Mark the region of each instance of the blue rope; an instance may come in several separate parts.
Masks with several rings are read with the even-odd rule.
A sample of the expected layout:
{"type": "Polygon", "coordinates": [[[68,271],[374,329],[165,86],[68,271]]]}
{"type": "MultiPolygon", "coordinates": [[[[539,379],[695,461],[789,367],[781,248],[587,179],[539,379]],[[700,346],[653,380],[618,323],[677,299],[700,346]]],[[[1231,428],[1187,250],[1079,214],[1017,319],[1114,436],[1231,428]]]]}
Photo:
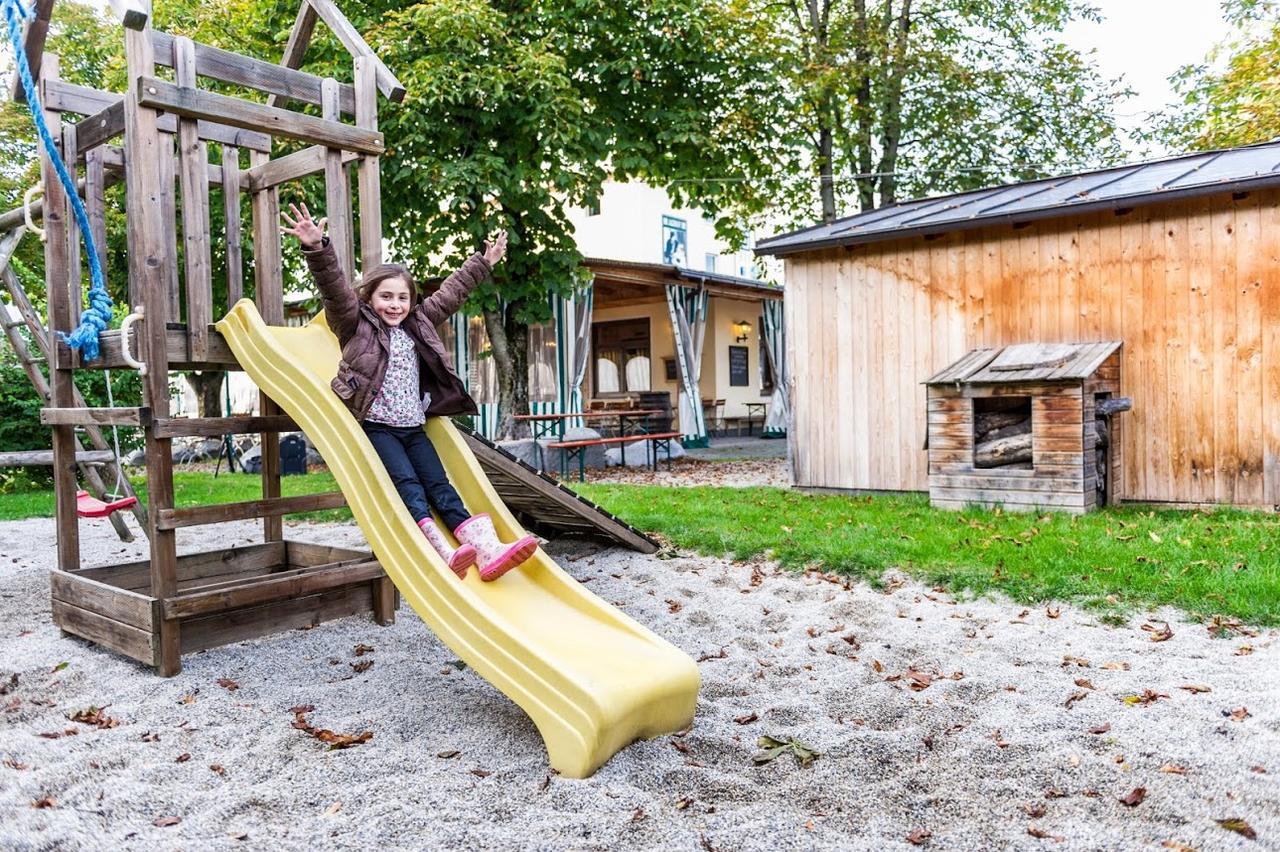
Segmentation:
{"type": "Polygon", "coordinates": [[[107,327],[112,317],[113,302],[108,294],[87,214],[81,201],[74,181],[68,172],[43,116],[23,45],[22,22],[34,16],[34,8],[26,9],[19,0],[1,0],[10,40],[15,53],[16,65],[37,130],[72,207],[86,248],[92,283],[88,293],[89,306],[81,315],[80,325],[69,335],[58,332],[58,336],[72,349],[79,349],[86,360],[96,360],[99,356],[98,334],[107,327]]]}

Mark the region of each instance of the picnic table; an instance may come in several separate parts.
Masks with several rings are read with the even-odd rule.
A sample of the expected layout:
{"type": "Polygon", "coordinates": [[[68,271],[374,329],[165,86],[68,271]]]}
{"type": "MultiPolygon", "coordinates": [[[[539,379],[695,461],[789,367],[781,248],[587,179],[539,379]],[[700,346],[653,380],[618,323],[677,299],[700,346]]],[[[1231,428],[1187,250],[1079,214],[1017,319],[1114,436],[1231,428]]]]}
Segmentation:
{"type": "Polygon", "coordinates": [[[755,418],[759,416],[762,426],[762,433],[764,423],[766,419],[767,402],[749,402],[743,404],[747,411],[746,421],[747,423],[749,436],[753,434],[753,426],[755,418]]]}
{"type": "Polygon", "coordinates": [[[529,423],[534,440],[553,434],[558,440],[563,441],[566,422],[579,417],[588,422],[598,421],[602,432],[608,420],[617,419],[617,436],[646,432],[649,419],[666,413],[665,409],[625,409],[576,412],[517,415],[515,420],[529,423]]]}

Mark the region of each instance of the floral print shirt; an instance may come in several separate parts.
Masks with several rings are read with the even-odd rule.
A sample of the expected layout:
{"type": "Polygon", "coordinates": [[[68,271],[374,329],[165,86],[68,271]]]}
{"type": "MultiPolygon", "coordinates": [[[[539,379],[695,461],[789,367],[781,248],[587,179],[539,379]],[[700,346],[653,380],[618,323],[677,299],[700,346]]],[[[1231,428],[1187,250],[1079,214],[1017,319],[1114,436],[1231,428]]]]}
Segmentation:
{"type": "Polygon", "coordinates": [[[419,358],[410,336],[401,327],[392,327],[390,331],[390,357],[384,380],[366,418],[370,421],[397,427],[423,426],[425,420],[424,410],[430,405],[430,393],[419,399],[419,358]]]}

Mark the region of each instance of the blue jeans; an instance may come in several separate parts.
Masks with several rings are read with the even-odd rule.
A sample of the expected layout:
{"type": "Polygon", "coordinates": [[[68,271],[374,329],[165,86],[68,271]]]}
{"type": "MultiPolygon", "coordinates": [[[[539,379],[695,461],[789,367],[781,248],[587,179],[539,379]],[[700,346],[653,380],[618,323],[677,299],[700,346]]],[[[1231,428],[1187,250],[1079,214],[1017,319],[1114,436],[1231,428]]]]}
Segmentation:
{"type": "Polygon", "coordinates": [[[451,532],[470,516],[460,497],[449,481],[438,455],[421,427],[397,427],[365,421],[362,426],[387,470],[400,496],[416,523],[430,517],[433,507],[451,532]]]}

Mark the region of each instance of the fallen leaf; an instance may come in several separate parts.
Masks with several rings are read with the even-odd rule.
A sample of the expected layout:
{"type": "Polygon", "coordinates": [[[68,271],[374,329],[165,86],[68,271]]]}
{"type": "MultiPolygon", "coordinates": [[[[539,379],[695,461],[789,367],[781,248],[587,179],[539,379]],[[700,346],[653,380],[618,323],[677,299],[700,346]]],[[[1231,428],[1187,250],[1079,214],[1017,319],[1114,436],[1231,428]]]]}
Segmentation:
{"type": "Polygon", "coordinates": [[[311,736],[327,744],[330,750],[344,749],[369,741],[373,736],[372,732],[366,731],[360,734],[342,734],[326,729],[317,729],[310,725],[305,718],[305,713],[315,709],[311,704],[293,708],[295,720],[292,724],[293,728],[304,731],[311,736]]]}
{"type": "Polygon", "coordinates": [[[1142,787],[1136,787],[1127,795],[1118,799],[1121,803],[1129,807],[1135,807],[1145,799],[1146,793],[1146,789],[1142,787]]]}
{"type": "Polygon", "coordinates": [[[474,768],[470,770],[470,773],[480,778],[484,778],[488,777],[493,773],[490,771],[478,768],[474,768]]]}
{"type": "Polygon", "coordinates": [[[1122,671],[1129,671],[1131,667],[1128,662],[1107,662],[1101,665],[1101,668],[1105,670],[1122,671]]]}
{"type": "Polygon", "coordinates": [[[691,797],[684,797],[677,801],[675,806],[677,810],[684,810],[696,801],[691,797]]]}
{"type": "Polygon", "coordinates": [[[153,825],[160,827],[166,827],[178,824],[182,821],[182,818],[177,816],[164,816],[153,821],[153,825]]]}
{"type": "Polygon", "coordinates": [[[1186,767],[1181,765],[1166,763],[1160,767],[1159,771],[1163,773],[1170,774],[1185,775],[1188,771],[1186,767]]]}
{"type": "Polygon", "coordinates": [[[1062,789],[1054,787],[1050,787],[1044,789],[1044,797],[1047,799],[1051,799],[1066,798],[1068,794],[1062,789]]]}
{"type": "Polygon", "coordinates": [[[1228,711],[1223,711],[1223,715],[1228,717],[1233,721],[1240,722],[1252,715],[1248,709],[1244,706],[1228,711]]]}
{"type": "Polygon", "coordinates": [[[1210,686],[1199,684],[1182,684],[1179,688],[1190,692],[1194,694],[1210,693],[1212,691],[1210,686]]]}
{"type": "Polygon", "coordinates": [[[1031,803],[1024,803],[1021,807],[1024,812],[1031,818],[1039,818],[1044,816],[1046,812],[1046,808],[1043,804],[1036,802],[1031,803]]]}
{"type": "Polygon", "coordinates": [[[821,753],[793,738],[783,739],[766,735],[761,735],[756,744],[764,750],[753,756],[753,762],[757,765],[761,765],[771,762],[784,753],[791,752],[797,761],[802,767],[806,767],[819,757],[821,753]]]}
{"type": "Polygon", "coordinates": [[[342,803],[339,801],[335,801],[322,812],[322,816],[330,816],[338,813],[342,808],[342,803]]]}
{"type": "Polygon", "coordinates": [[[1250,771],[1260,774],[1266,774],[1267,772],[1264,766],[1260,765],[1255,765],[1250,767],[1250,771]]]}
{"type": "Polygon", "coordinates": [[[1235,817],[1215,820],[1215,822],[1225,829],[1232,831],[1254,841],[1257,836],[1255,831],[1248,822],[1241,818],[1235,817]]]}
{"type": "Polygon", "coordinates": [[[160,740],[158,733],[148,731],[141,736],[140,740],[144,742],[159,742],[160,740]]]}
{"type": "Polygon", "coordinates": [[[728,657],[727,651],[725,647],[721,647],[718,653],[706,653],[700,656],[697,661],[698,663],[714,659],[723,659],[728,657]]]}
{"type": "Polygon", "coordinates": [[[437,758],[444,759],[451,759],[457,757],[461,751],[453,749],[442,751],[437,753],[437,758]]]}
{"type": "Polygon", "coordinates": [[[246,840],[249,836],[248,831],[227,831],[227,837],[233,840],[240,841],[246,840]]]}
{"type": "Polygon", "coordinates": [[[752,713],[739,716],[734,718],[735,723],[742,725],[748,724],[758,720],[758,716],[754,711],[752,713]]]}
{"type": "Polygon", "coordinates": [[[217,680],[217,684],[230,692],[234,692],[240,688],[240,685],[235,680],[228,678],[221,678],[217,680]]]}
{"type": "Polygon", "coordinates": [[[120,724],[118,719],[104,715],[105,707],[91,706],[68,716],[71,721],[94,726],[100,729],[107,729],[116,727],[120,724]]]}
{"type": "MultiPolygon", "coordinates": [[[[28,764],[22,763],[12,758],[5,758],[3,761],[3,765],[8,768],[20,771],[30,768],[28,764]]],[[[1261,770],[1261,767],[1254,767],[1255,771],[1261,770]]]]}
{"type": "Polygon", "coordinates": [[[671,744],[673,748],[682,753],[687,754],[689,751],[689,746],[686,744],[678,740],[672,740],[671,744]]]}
{"type": "Polygon", "coordinates": [[[190,753],[183,753],[178,756],[175,761],[177,763],[183,763],[188,761],[192,758],[190,753]]]}
{"type": "Polygon", "coordinates": [[[358,657],[375,651],[375,647],[360,643],[353,648],[353,654],[358,657]]]}
{"type": "Polygon", "coordinates": [[[1243,656],[1252,655],[1254,648],[1250,645],[1246,644],[1239,647],[1234,654],[1236,656],[1243,656]]]}
{"type": "Polygon", "coordinates": [[[1162,628],[1158,628],[1151,624],[1144,623],[1140,629],[1151,633],[1151,642],[1163,642],[1173,637],[1173,631],[1168,623],[1164,622],[1162,628]]]}
{"type": "Polygon", "coordinates": [[[1161,698],[1169,698],[1168,694],[1159,693],[1149,689],[1145,689],[1143,693],[1139,695],[1135,694],[1124,696],[1123,702],[1131,706],[1137,705],[1141,705],[1145,706],[1154,703],[1161,698]]]}
{"type": "Polygon", "coordinates": [[[197,690],[183,695],[179,702],[179,703],[189,705],[195,703],[197,690]]]}
{"type": "Polygon", "coordinates": [[[349,664],[355,673],[362,673],[366,671],[374,665],[375,660],[366,660],[359,662],[349,664]]]}
{"type": "Polygon", "coordinates": [[[637,807],[633,812],[630,822],[639,822],[647,819],[647,814],[642,807],[637,807]]]}
{"type": "Polygon", "coordinates": [[[1087,733],[1099,735],[1107,733],[1111,730],[1111,726],[1109,722],[1105,722],[1101,724],[1089,729],[1087,733]]]}
{"type": "Polygon", "coordinates": [[[1008,746],[1010,742],[1003,740],[1001,732],[998,728],[991,736],[998,748],[1004,748],[1008,746]]]}
{"type": "Polygon", "coordinates": [[[882,673],[884,669],[882,664],[877,660],[873,660],[872,666],[874,670],[878,673],[882,673]]]}
{"type": "Polygon", "coordinates": [[[1089,693],[1085,690],[1079,690],[1069,696],[1064,705],[1067,709],[1071,708],[1073,704],[1083,700],[1088,697],[1089,693]]]}
{"type": "Polygon", "coordinates": [[[1094,690],[1095,688],[1091,681],[1085,678],[1077,678],[1074,682],[1076,686],[1086,689],[1094,690]]]}
{"type": "Polygon", "coordinates": [[[914,845],[921,845],[932,836],[932,832],[926,829],[915,829],[908,834],[905,839],[910,843],[914,845]]]}
{"type": "Polygon", "coordinates": [[[1061,609],[1057,607],[1046,607],[1046,613],[1047,617],[1051,619],[1055,619],[1059,618],[1061,613],[1061,609]]]}
{"type": "Polygon", "coordinates": [[[69,661],[63,661],[54,666],[50,673],[56,673],[65,669],[69,666],[69,661]]]}
{"type": "Polygon", "coordinates": [[[31,807],[35,809],[48,809],[57,807],[57,800],[53,797],[47,795],[39,799],[35,800],[31,803],[31,807]]]}
{"type": "Polygon", "coordinates": [[[1090,667],[1091,665],[1089,660],[1072,655],[1064,655],[1062,659],[1062,667],[1066,667],[1073,664],[1079,667],[1090,667]]]}
{"type": "Polygon", "coordinates": [[[670,614],[674,614],[679,612],[682,610],[683,606],[681,602],[671,599],[666,599],[664,602],[668,604],[668,609],[670,614]]]}

